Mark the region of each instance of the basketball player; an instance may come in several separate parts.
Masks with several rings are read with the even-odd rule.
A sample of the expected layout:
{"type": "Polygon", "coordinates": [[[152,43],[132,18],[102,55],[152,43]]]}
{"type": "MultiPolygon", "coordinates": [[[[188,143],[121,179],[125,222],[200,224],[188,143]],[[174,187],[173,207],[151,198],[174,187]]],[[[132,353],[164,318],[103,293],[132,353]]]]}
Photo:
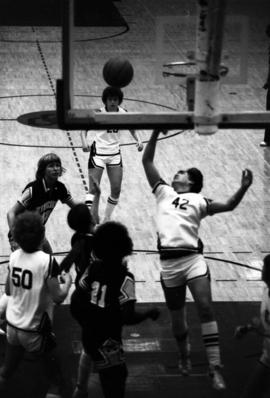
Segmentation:
{"type": "Polygon", "coordinates": [[[262,276],[262,280],[265,284],[263,291],[260,313],[260,318],[256,317],[252,319],[251,323],[244,326],[237,326],[235,333],[235,337],[240,338],[250,331],[254,331],[263,336],[263,350],[253,374],[249,379],[249,381],[241,398],[261,398],[270,396],[270,255],[266,255],[263,262],[262,276]]]}
{"type": "Polygon", "coordinates": [[[51,328],[54,302],[60,304],[67,296],[71,283],[71,276],[65,273],[61,273],[61,285],[58,279],[60,270],[56,261],[50,254],[44,253],[41,249],[45,231],[43,220],[37,212],[26,211],[16,216],[13,227],[13,237],[20,247],[10,255],[6,285],[6,293],[8,297],[6,313],[7,324],[7,343],[4,363],[0,370],[0,391],[5,389],[8,381],[15,371],[25,352],[32,353],[38,357],[43,355],[47,370],[56,397],[60,397],[59,392],[61,378],[58,363],[51,350],[55,345],[51,328]]]}
{"type": "MultiPolygon", "coordinates": [[[[87,139],[87,132],[81,132],[82,146],[84,152],[90,152],[88,164],[89,180],[89,190],[90,194],[93,194],[93,186],[91,177],[93,177],[99,185],[105,166],[107,172],[110,184],[110,195],[108,198],[103,222],[110,220],[112,214],[119,200],[123,174],[123,168],[120,147],[120,132],[116,128],[104,131],[97,131],[95,134],[94,139],[91,145],[88,144],[87,139]]],[[[104,89],[102,96],[104,107],[99,110],[102,112],[116,112],[123,113],[127,111],[119,105],[123,102],[123,93],[120,88],[112,87],[109,86],[104,89]]],[[[92,210],[96,223],[99,223],[99,216],[98,212],[100,195],[94,195],[92,210]]],[[[135,130],[129,130],[137,143],[138,152],[143,150],[143,144],[135,130]]]]}
{"type": "Polygon", "coordinates": [[[156,144],[159,134],[159,130],[154,130],[143,154],[143,164],[146,176],[156,198],[157,210],[156,220],[158,237],[158,248],[160,253],[161,271],[161,282],[168,308],[170,312],[172,324],[172,331],[177,343],[179,351],[179,368],[183,375],[187,375],[191,367],[190,358],[190,348],[188,334],[188,328],[185,315],[185,306],[186,286],[188,286],[197,307],[201,323],[203,339],[209,363],[209,370],[214,388],[220,390],[225,389],[225,383],[220,372],[221,364],[217,324],[213,312],[210,283],[209,271],[203,256],[203,245],[199,238],[199,228],[201,220],[206,216],[222,212],[231,211],[239,204],[252,182],[252,173],[248,170],[243,171],[241,184],[238,190],[227,200],[223,202],[206,200],[200,193],[203,185],[203,176],[197,168],[181,169],[174,175],[171,187],[163,181],[154,163],[156,144]]]}
{"type": "MultiPolygon", "coordinates": [[[[48,153],[40,158],[38,162],[35,180],[27,184],[23,190],[21,196],[13,207],[7,212],[7,218],[10,231],[8,235],[9,237],[11,248],[13,250],[17,248],[16,243],[13,238],[12,229],[16,216],[26,210],[36,210],[41,215],[44,225],[45,225],[54,208],[59,200],[64,203],[66,203],[69,207],[73,207],[75,203],[70,193],[62,182],[58,181],[59,178],[65,171],[61,164],[61,160],[55,153],[48,153]]],[[[52,249],[50,244],[45,237],[43,244],[43,250],[48,253],[52,253],[52,249]]]]}
{"type": "MultiPolygon", "coordinates": [[[[103,393],[105,398],[115,397],[124,398],[126,379],[128,374],[122,344],[122,330],[123,324],[136,324],[148,318],[155,320],[159,317],[159,311],[155,306],[143,311],[137,311],[135,305],[136,300],[135,291],[135,283],[133,274],[129,272],[125,258],[132,253],[133,244],[125,226],[119,223],[110,221],[98,226],[93,236],[93,252],[95,260],[88,268],[80,280],[76,289],[72,295],[70,308],[72,316],[77,320],[82,329],[82,339],[83,349],[95,364],[95,368],[98,372],[103,393]]],[[[78,385],[72,398],[87,397],[87,392],[83,394],[78,385]]]]}

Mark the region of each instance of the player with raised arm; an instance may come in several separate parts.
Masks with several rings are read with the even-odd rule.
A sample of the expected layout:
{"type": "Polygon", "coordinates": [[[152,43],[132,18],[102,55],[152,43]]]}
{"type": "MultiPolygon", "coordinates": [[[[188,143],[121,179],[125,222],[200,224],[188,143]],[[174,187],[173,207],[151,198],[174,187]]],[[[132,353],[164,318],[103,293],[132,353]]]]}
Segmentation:
{"type": "Polygon", "coordinates": [[[199,229],[201,220],[208,215],[212,215],[223,212],[232,211],[241,201],[252,182],[252,172],[247,169],[243,171],[240,187],[233,195],[226,200],[221,202],[206,199],[200,192],[203,186],[203,175],[197,168],[181,169],[175,174],[171,185],[166,184],[162,179],[154,163],[154,158],[157,141],[160,131],[154,130],[145,148],[142,160],[146,176],[155,196],[157,209],[156,220],[161,269],[161,282],[167,306],[170,311],[172,326],[172,331],[177,343],[179,352],[179,368],[183,375],[187,375],[191,367],[190,356],[190,347],[185,310],[186,287],[188,286],[197,307],[201,325],[202,335],[209,363],[209,371],[214,389],[222,390],[226,388],[225,383],[220,371],[222,367],[220,355],[218,326],[213,311],[209,270],[203,255],[203,245],[199,237],[199,229]]]}

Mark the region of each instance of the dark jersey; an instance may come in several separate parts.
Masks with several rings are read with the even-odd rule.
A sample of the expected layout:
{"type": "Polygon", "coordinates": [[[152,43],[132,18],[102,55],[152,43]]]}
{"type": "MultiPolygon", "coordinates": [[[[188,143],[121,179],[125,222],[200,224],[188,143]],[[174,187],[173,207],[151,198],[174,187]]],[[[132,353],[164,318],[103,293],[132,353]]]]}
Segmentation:
{"type": "Polygon", "coordinates": [[[100,261],[94,261],[88,268],[80,280],[77,288],[74,292],[71,298],[71,312],[75,319],[79,322],[82,327],[82,339],[85,350],[90,354],[95,361],[102,361],[102,347],[106,341],[113,341],[121,344],[122,324],[121,305],[129,301],[135,301],[135,283],[133,274],[129,272],[126,266],[112,263],[104,263],[100,261]]]}
{"type": "Polygon", "coordinates": [[[18,200],[19,203],[24,206],[26,210],[34,210],[38,211],[42,218],[44,224],[46,223],[51,213],[59,200],[63,203],[65,203],[72,199],[71,195],[64,184],[59,181],[55,183],[54,187],[50,188],[46,186],[45,179],[33,181],[26,185],[22,193],[22,195],[18,200]]]}
{"type": "Polygon", "coordinates": [[[91,259],[92,245],[93,235],[89,233],[83,233],[75,232],[71,239],[71,247],[72,247],[70,251],[61,263],[61,270],[68,272],[73,264],[75,265],[76,275],[75,282],[76,287],[79,280],[85,271],[88,266],[90,265],[91,259]]]}

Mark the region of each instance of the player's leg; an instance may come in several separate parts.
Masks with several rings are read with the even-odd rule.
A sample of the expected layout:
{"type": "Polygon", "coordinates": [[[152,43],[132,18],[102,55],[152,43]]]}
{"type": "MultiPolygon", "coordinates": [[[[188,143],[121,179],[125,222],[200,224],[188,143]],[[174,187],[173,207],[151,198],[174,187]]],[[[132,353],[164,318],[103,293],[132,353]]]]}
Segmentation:
{"type": "Polygon", "coordinates": [[[0,391],[5,389],[7,381],[14,373],[23,357],[25,351],[24,347],[20,343],[18,336],[18,331],[14,328],[8,325],[7,328],[7,340],[5,354],[4,362],[0,370],[0,391]]]}
{"type": "Polygon", "coordinates": [[[220,373],[220,369],[222,368],[220,352],[219,337],[218,326],[214,315],[210,282],[210,278],[207,276],[199,277],[188,281],[188,286],[193,297],[198,310],[199,317],[201,322],[202,336],[209,364],[209,371],[213,381],[213,387],[218,390],[221,390],[225,388],[225,383],[220,373]]]}
{"type": "Polygon", "coordinates": [[[88,379],[89,379],[92,368],[92,362],[90,356],[82,349],[79,360],[77,374],[76,386],[72,396],[72,398],[87,398],[88,396],[88,379]]]}
{"type": "Polygon", "coordinates": [[[166,303],[170,313],[171,320],[171,324],[172,332],[177,344],[178,352],[178,365],[180,372],[184,375],[188,375],[191,369],[190,352],[190,345],[188,331],[188,327],[186,317],[185,301],[186,295],[186,287],[185,285],[178,287],[167,287],[161,277],[161,283],[163,290],[165,298],[166,303]]]}
{"type": "Polygon", "coordinates": [[[107,172],[110,184],[110,195],[107,200],[107,203],[105,211],[104,218],[103,222],[109,221],[114,210],[118,202],[121,190],[122,180],[123,176],[123,172],[122,161],[120,157],[115,165],[115,163],[113,163],[107,164],[107,172]]]}
{"type": "Polygon", "coordinates": [[[93,204],[91,209],[93,218],[96,224],[100,223],[99,222],[99,210],[100,194],[96,194],[96,188],[94,184],[94,180],[97,184],[101,184],[100,183],[104,169],[104,164],[102,160],[96,156],[90,155],[88,165],[89,187],[89,193],[93,194],[94,196],[93,204]]]}
{"type": "Polygon", "coordinates": [[[128,372],[127,367],[125,363],[117,366],[110,367],[99,372],[99,376],[104,398],[112,398],[110,397],[124,398],[125,394],[126,378],[127,380],[128,372]]]}

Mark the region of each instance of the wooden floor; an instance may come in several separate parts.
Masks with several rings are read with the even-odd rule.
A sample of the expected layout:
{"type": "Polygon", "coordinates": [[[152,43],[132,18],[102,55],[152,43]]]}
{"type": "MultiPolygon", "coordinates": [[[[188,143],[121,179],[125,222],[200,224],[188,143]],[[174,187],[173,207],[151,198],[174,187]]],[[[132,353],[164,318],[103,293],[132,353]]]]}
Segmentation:
{"type": "MultiPolygon", "coordinates": [[[[262,285],[259,272],[244,265],[260,269],[263,256],[270,251],[270,199],[270,149],[263,149],[258,145],[263,138],[263,130],[223,130],[210,137],[197,136],[191,131],[172,131],[170,136],[158,144],[156,163],[164,179],[170,181],[172,174],[180,167],[196,166],[201,169],[205,177],[204,196],[221,200],[234,192],[240,184],[242,169],[248,167],[254,172],[254,183],[241,204],[234,212],[207,218],[202,224],[201,234],[212,275],[213,296],[215,301],[260,301],[262,285]]],[[[61,36],[59,27],[1,26],[0,31],[0,71],[0,146],[1,156],[0,237],[1,282],[4,282],[9,251],[6,216],[8,209],[14,204],[25,184],[33,179],[38,159],[47,152],[57,152],[68,172],[61,179],[67,184],[76,200],[83,201],[87,182],[87,166],[88,154],[82,153],[78,132],[35,128],[19,124],[16,120],[19,115],[29,112],[55,109],[55,80],[61,77],[61,36]]],[[[76,105],[80,107],[101,106],[100,96],[105,85],[102,76],[102,68],[107,59],[115,55],[123,55],[132,61],[135,72],[134,80],[124,91],[125,98],[124,105],[130,111],[146,111],[157,112],[176,108],[186,109],[185,81],[179,81],[179,85],[158,82],[156,71],[156,29],[157,17],[174,16],[187,17],[186,27],[168,26],[164,35],[165,45],[164,56],[169,60],[187,60],[187,51],[194,49],[194,32],[190,27],[194,26],[196,7],[193,1],[161,0],[125,0],[114,3],[128,24],[129,31],[121,35],[115,35],[123,31],[123,27],[85,27],[76,29],[75,68],[75,83],[76,105]]],[[[133,142],[129,132],[122,132],[124,177],[120,203],[114,214],[114,218],[126,224],[134,241],[135,253],[130,260],[130,266],[136,277],[138,299],[142,302],[163,302],[163,297],[159,282],[159,266],[157,254],[146,252],[156,249],[156,235],[154,223],[155,203],[142,169],[141,158],[134,145],[124,145],[133,142]]],[[[267,1],[261,0],[251,6],[245,1],[235,1],[229,0],[224,51],[231,75],[238,73],[240,42],[237,26],[233,22],[232,15],[248,17],[249,34],[247,55],[248,65],[248,79],[246,84],[221,85],[221,107],[223,111],[242,110],[260,111],[265,109],[265,92],[262,88],[267,74],[267,52],[268,44],[264,29],[269,22],[269,6],[267,1]]],[[[69,250],[72,231],[66,226],[67,207],[58,205],[47,225],[47,235],[56,253],[69,250]]],[[[105,174],[102,183],[101,213],[103,212],[108,192],[108,181],[105,174]]],[[[147,140],[149,132],[141,131],[142,139],[147,140]]]]}

